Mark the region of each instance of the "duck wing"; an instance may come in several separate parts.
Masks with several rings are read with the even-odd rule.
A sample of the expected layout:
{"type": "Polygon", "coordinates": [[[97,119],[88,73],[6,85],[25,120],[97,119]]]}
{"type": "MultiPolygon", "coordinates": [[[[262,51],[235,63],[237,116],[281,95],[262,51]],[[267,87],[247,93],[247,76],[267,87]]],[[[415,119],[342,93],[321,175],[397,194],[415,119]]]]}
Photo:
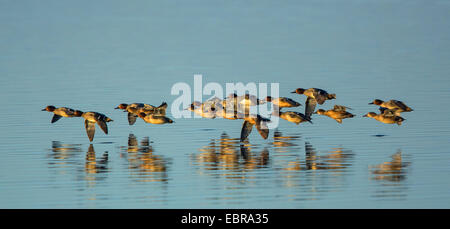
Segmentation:
{"type": "Polygon", "coordinates": [[[294,106],[300,106],[302,105],[298,102],[290,98],[285,98],[286,102],[294,106]]]}
{"type": "Polygon", "coordinates": [[[305,104],[305,116],[307,117],[311,117],[311,116],[314,112],[317,102],[316,99],[309,97],[308,97],[305,104]]]}
{"type": "Polygon", "coordinates": [[[240,141],[242,142],[243,141],[248,137],[252,130],[253,126],[253,124],[248,121],[244,121],[241,131],[240,141]]]}
{"type": "Polygon", "coordinates": [[[304,120],[307,121],[312,124],[313,122],[312,123],[311,118],[301,113],[297,112],[294,113],[298,115],[304,120]]]}
{"type": "Polygon", "coordinates": [[[52,117],[51,123],[55,123],[57,121],[62,118],[62,116],[55,114],[54,113],[53,119],[52,117]]]}
{"type": "Polygon", "coordinates": [[[131,125],[135,124],[136,121],[138,116],[137,115],[132,113],[128,113],[128,119],[129,125],[131,125]]]}
{"type": "Polygon", "coordinates": [[[411,111],[412,109],[407,106],[407,105],[400,101],[396,100],[391,100],[391,103],[397,107],[405,111],[411,111]]]}
{"type": "Polygon", "coordinates": [[[108,128],[106,122],[103,120],[97,120],[97,123],[101,129],[102,129],[105,134],[108,134],[108,128]]]}
{"type": "Polygon", "coordinates": [[[269,134],[269,130],[266,124],[266,122],[260,121],[256,123],[256,128],[263,139],[267,139],[269,134]]]}
{"type": "Polygon", "coordinates": [[[91,142],[93,141],[95,133],[95,123],[93,122],[91,122],[87,120],[85,120],[85,126],[88,137],[91,142]]]}
{"type": "Polygon", "coordinates": [[[350,109],[351,111],[351,108],[345,106],[339,105],[335,105],[333,109],[335,111],[345,112],[347,110],[345,109],[350,109]]]}
{"type": "Polygon", "coordinates": [[[313,93],[313,95],[316,101],[321,105],[325,102],[325,99],[326,101],[328,97],[328,93],[325,91],[320,89],[316,89],[313,93]]]}
{"type": "Polygon", "coordinates": [[[164,102],[154,110],[158,111],[154,113],[160,114],[163,115],[167,114],[166,113],[166,109],[168,105],[166,102],[164,102]]]}

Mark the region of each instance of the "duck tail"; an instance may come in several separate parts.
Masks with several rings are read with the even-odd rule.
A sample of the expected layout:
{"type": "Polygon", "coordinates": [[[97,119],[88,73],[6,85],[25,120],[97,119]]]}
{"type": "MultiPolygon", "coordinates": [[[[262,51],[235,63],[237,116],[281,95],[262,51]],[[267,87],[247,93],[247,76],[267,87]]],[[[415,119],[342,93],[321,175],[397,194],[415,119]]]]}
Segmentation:
{"type": "Polygon", "coordinates": [[[165,108],[167,107],[167,103],[165,102],[164,102],[159,106],[157,107],[158,109],[165,108]]]}
{"type": "Polygon", "coordinates": [[[398,125],[400,126],[402,123],[402,122],[406,120],[406,119],[403,118],[399,116],[398,116],[394,119],[396,119],[398,125]]]}

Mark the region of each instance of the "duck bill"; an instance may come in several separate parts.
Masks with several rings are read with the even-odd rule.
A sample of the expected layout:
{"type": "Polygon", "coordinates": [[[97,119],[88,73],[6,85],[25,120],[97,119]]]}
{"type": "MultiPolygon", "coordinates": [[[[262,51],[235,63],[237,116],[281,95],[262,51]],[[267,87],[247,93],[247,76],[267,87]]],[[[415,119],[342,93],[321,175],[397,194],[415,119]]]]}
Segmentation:
{"type": "Polygon", "coordinates": [[[45,107],[44,109],[40,110],[42,111],[46,111],[45,107]]]}
{"type": "Polygon", "coordinates": [[[292,91],[294,92],[290,92],[292,93],[296,93],[296,91],[292,91]]]}
{"type": "Polygon", "coordinates": [[[367,113],[366,115],[361,116],[363,117],[368,117],[367,113]]]}
{"type": "Polygon", "coordinates": [[[113,108],[116,109],[121,109],[119,107],[115,107],[117,108],[113,108]]]}
{"type": "Polygon", "coordinates": [[[372,101],[371,103],[367,103],[370,105],[374,104],[372,101]]]}

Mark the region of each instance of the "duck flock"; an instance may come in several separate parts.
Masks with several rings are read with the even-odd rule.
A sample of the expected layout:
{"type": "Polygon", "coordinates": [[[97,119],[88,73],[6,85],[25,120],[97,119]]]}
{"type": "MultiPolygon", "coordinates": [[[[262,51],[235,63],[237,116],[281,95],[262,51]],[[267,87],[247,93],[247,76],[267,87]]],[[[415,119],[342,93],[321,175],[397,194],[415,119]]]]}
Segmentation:
{"type": "MultiPolygon", "coordinates": [[[[322,105],[327,100],[336,99],[336,94],[331,94],[324,90],[316,88],[303,89],[298,87],[293,93],[306,96],[305,109],[304,113],[293,111],[281,111],[281,109],[298,107],[302,105],[290,98],[285,97],[273,98],[270,95],[263,99],[250,94],[238,95],[234,93],[223,99],[215,97],[208,100],[202,103],[195,101],[185,109],[193,112],[201,117],[213,119],[217,117],[233,120],[240,119],[244,120],[241,132],[240,141],[244,141],[250,134],[254,125],[263,139],[267,139],[269,132],[267,124],[271,119],[262,116],[258,114],[250,114],[250,107],[272,102],[273,110],[271,116],[275,116],[298,125],[303,122],[307,122],[312,123],[311,115],[315,114],[327,116],[341,123],[343,119],[356,117],[355,115],[347,111],[352,109],[341,105],[335,105],[333,109],[327,110],[321,109],[315,110],[317,104],[322,105]]],[[[114,109],[120,109],[127,113],[129,125],[133,125],[139,117],[147,123],[154,124],[171,124],[175,122],[166,116],[167,103],[163,102],[160,106],[155,106],[143,103],[121,104],[114,109]]],[[[50,105],[41,110],[54,113],[51,123],[58,121],[61,117],[81,117],[85,119],[85,126],[88,138],[92,143],[95,133],[95,122],[102,129],[105,134],[108,134],[108,128],[107,123],[114,121],[102,113],[94,112],[85,112],[65,107],[57,107],[50,105]]],[[[401,125],[405,119],[399,115],[403,112],[410,112],[414,110],[398,100],[383,101],[376,98],[371,104],[379,106],[380,113],[370,112],[362,116],[372,118],[383,123],[401,125]]]]}

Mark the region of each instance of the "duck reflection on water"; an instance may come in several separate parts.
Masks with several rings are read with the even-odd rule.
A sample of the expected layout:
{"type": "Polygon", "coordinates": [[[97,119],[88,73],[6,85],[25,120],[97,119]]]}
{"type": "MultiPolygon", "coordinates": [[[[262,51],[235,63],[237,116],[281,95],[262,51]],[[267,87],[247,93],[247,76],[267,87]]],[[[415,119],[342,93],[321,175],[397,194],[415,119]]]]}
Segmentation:
{"type": "Polygon", "coordinates": [[[249,144],[247,140],[240,142],[240,138],[230,138],[228,134],[222,133],[219,139],[212,139],[208,145],[199,149],[201,153],[193,155],[193,160],[196,165],[206,170],[217,170],[230,171],[230,173],[222,174],[228,178],[244,178],[244,172],[267,167],[269,160],[269,152],[266,148],[254,153],[256,146],[249,144]]]}
{"type": "Polygon", "coordinates": [[[108,162],[108,151],[105,151],[101,157],[99,158],[96,157],[96,153],[93,145],[91,143],[86,154],[85,167],[85,171],[87,174],[91,174],[102,173],[108,172],[108,166],[107,168],[108,162]]]}
{"type": "Polygon", "coordinates": [[[275,153],[280,153],[293,152],[297,153],[300,149],[298,143],[300,139],[300,136],[298,135],[283,136],[282,132],[278,131],[280,130],[275,130],[274,133],[273,141],[271,144],[273,145],[275,153]]]}
{"type": "Polygon", "coordinates": [[[369,169],[372,175],[373,175],[372,179],[375,180],[380,180],[392,182],[399,182],[405,179],[407,170],[406,169],[410,164],[410,162],[406,162],[403,160],[401,151],[398,151],[398,152],[392,155],[392,160],[387,162],[383,162],[383,163],[377,165],[369,166],[369,169]]]}
{"type": "MultiPolygon", "coordinates": [[[[309,142],[305,142],[305,159],[301,161],[300,156],[296,156],[295,160],[290,160],[286,163],[281,165],[283,170],[332,170],[341,171],[351,166],[351,162],[354,155],[353,151],[339,147],[325,153],[318,153],[316,150],[309,142]]],[[[282,145],[278,141],[277,145],[282,145]]],[[[277,141],[281,140],[279,137],[277,141]]]]}
{"type": "Polygon", "coordinates": [[[77,154],[78,153],[82,152],[81,145],[82,144],[64,144],[59,141],[52,141],[52,146],[51,151],[52,153],[48,156],[54,159],[62,160],[67,159],[77,154]]]}
{"type": "Polygon", "coordinates": [[[121,156],[127,159],[128,163],[128,167],[130,170],[132,177],[137,178],[137,181],[144,182],[162,181],[164,182],[168,181],[167,172],[168,165],[169,163],[167,159],[161,156],[154,154],[154,150],[150,143],[149,137],[144,137],[140,144],[134,134],[129,134],[128,143],[127,147],[121,147],[121,156]]]}
{"type": "Polygon", "coordinates": [[[375,181],[376,186],[374,186],[374,193],[372,196],[378,199],[406,199],[407,193],[407,186],[405,182],[407,176],[408,168],[411,163],[403,156],[401,150],[391,156],[392,160],[375,165],[369,166],[369,171],[371,175],[370,180],[375,181]]]}

